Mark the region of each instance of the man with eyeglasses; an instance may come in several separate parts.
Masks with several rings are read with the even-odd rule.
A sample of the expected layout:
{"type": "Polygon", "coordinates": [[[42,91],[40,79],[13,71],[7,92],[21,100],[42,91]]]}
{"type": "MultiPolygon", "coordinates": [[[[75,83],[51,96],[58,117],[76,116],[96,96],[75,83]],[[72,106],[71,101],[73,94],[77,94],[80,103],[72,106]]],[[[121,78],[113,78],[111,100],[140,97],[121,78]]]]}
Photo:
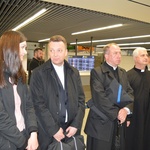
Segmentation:
{"type": "Polygon", "coordinates": [[[65,59],[68,53],[67,50],[67,43],[65,38],[59,35],[54,35],[56,36],[51,37],[48,45],[50,59],[44,64],[33,71],[32,76],[30,82],[30,86],[32,98],[35,106],[35,109],[38,120],[39,130],[39,143],[41,150],[47,150],[49,144],[51,144],[54,139],[58,141],[62,141],[65,137],[65,136],[69,137],[80,134],[80,132],[84,115],[85,110],[85,106],[84,104],[85,98],[80,78],[79,71],[71,66],[69,64],[65,59]]]}

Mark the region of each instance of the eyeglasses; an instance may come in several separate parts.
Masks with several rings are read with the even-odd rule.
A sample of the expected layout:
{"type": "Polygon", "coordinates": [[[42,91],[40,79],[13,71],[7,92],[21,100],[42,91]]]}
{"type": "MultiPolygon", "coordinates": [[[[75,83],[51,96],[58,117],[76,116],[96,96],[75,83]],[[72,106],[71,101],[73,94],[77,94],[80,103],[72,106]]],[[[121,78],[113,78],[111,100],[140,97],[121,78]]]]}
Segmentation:
{"type": "Polygon", "coordinates": [[[53,49],[49,51],[52,53],[62,53],[63,50],[62,49],[54,50],[53,49]]]}

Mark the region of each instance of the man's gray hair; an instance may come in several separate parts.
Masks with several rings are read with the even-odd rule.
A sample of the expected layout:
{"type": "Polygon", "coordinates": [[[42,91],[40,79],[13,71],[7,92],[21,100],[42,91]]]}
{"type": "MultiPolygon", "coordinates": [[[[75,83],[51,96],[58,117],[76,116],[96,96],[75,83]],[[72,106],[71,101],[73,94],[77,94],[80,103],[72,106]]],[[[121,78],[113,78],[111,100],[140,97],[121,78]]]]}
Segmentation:
{"type": "Polygon", "coordinates": [[[137,55],[138,57],[139,51],[146,51],[147,53],[147,49],[143,47],[140,47],[136,48],[133,52],[133,57],[134,59],[137,55]]]}

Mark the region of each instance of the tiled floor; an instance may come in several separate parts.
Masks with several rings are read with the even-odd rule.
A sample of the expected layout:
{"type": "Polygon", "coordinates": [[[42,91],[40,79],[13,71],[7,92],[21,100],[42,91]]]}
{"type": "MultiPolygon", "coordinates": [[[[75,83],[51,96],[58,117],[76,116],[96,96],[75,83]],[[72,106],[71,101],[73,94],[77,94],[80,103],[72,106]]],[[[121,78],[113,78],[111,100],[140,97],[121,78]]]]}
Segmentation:
{"type": "Polygon", "coordinates": [[[86,120],[88,115],[89,109],[86,109],[85,112],[85,114],[82,127],[81,133],[84,137],[85,144],[86,144],[86,140],[87,136],[84,132],[84,128],[86,123],[86,120]]]}
{"type": "Polygon", "coordinates": [[[83,87],[85,95],[85,101],[89,101],[87,100],[91,99],[91,95],[90,86],[88,85],[84,85],[83,87]]]}
{"type": "MultiPolygon", "coordinates": [[[[89,109],[86,109],[85,112],[85,114],[82,127],[81,133],[84,137],[85,143],[86,145],[86,139],[87,137],[85,133],[84,134],[84,129],[86,122],[87,117],[88,115],[89,109]]],[[[87,86],[83,86],[84,91],[85,95],[85,101],[88,101],[91,97],[90,86],[86,85],[87,86]]]]}

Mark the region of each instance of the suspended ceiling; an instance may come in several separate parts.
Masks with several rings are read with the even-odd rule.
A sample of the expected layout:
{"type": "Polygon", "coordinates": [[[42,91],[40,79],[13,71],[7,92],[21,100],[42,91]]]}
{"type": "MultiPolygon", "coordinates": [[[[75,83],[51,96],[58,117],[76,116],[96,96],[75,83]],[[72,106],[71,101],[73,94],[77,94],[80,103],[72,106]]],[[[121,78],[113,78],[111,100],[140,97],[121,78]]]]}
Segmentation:
{"type": "MultiPolygon", "coordinates": [[[[15,27],[30,17],[43,8],[46,8],[47,10],[42,16],[20,29],[19,31],[23,32],[27,37],[28,41],[32,41],[36,42],[39,40],[51,37],[53,35],[58,34],[62,35],[67,39],[68,43],[74,42],[79,41],[77,42],[84,41],[90,41],[93,36],[93,40],[112,39],[122,37],[126,37],[144,35],[150,35],[150,23],[146,22],[140,22],[140,21],[109,14],[97,11],[93,11],[85,9],[78,8],[70,6],[62,5],[54,3],[37,0],[0,0],[0,35],[5,31],[11,29],[15,27]],[[75,32],[85,30],[102,27],[116,24],[120,24],[121,22],[123,25],[122,27],[100,31],[83,34],[77,35],[71,35],[72,32],[75,32]]],[[[130,40],[112,41],[110,42],[123,43],[150,42],[150,36],[149,38],[135,39],[130,40]]],[[[100,43],[93,43],[93,46],[107,44],[107,42],[102,42],[100,43]]],[[[139,46],[143,46],[150,49],[150,45],[137,45],[139,46]]],[[[85,44],[88,46],[91,44],[85,44]]]]}

